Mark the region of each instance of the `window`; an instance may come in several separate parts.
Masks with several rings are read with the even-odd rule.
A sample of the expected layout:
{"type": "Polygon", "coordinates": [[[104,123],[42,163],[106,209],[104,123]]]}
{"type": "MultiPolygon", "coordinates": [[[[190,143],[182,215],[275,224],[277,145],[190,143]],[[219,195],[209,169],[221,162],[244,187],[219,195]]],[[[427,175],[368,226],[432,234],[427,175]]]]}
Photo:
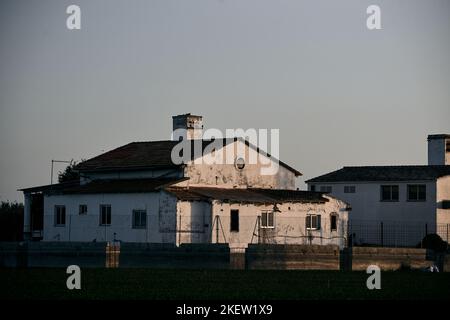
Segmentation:
{"type": "Polygon", "coordinates": [[[66,216],[66,209],[64,205],[55,205],[55,226],[65,226],[66,216]]]}
{"type": "Polygon", "coordinates": [[[111,205],[100,205],[100,225],[103,226],[107,226],[111,225],[111,205]]]}
{"type": "Polygon", "coordinates": [[[327,193],[331,193],[332,191],[332,186],[321,186],[320,189],[321,192],[327,193]]]}
{"type": "Polygon", "coordinates": [[[426,185],[408,185],[407,188],[407,196],[408,201],[426,201],[426,185]]]}
{"type": "Polygon", "coordinates": [[[242,158],[240,157],[235,160],[235,165],[238,170],[240,170],[244,169],[245,165],[245,160],[242,158]]]}
{"type": "Polygon", "coordinates": [[[133,210],[133,215],[132,219],[133,226],[131,226],[135,229],[146,228],[147,221],[146,210],[133,210]]]}
{"type": "Polygon", "coordinates": [[[233,232],[239,232],[239,210],[231,210],[230,215],[230,231],[233,232]]]}
{"type": "Polygon", "coordinates": [[[331,231],[337,231],[337,221],[338,217],[337,214],[334,213],[330,215],[330,227],[331,231]]]}
{"type": "Polygon", "coordinates": [[[441,208],[444,209],[450,209],[450,200],[443,200],[442,203],[441,208]]]}
{"type": "Polygon", "coordinates": [[[398,201],[399,199],[399,186],[397,185],[384,185],[382,186],[381,187],[381,201],[398,201]]]}
{"type": "Polygon", "coordinates": [[[79,206],[79,215],[83,215],[87,214],[87,205],[82,204],[80,205],[79,206]]]}
{"type": "Polygon", "coordinates": [[[315,185],[311,185],[310,190],[311,191],[315,192],[316,190],[316,186],[315,185]]]}
{"type": "Polygon", "coordinates": [[[274,228],[274,212],[272,211],[263,211],[261,214],[261,227],[264,228],[274,228]]]}
{"type": "Polygon", "coordinates": [[[344,193],[355,193],[356,191],[356,187],[354,186],[344,186],[344,193]]]}
{"type": "Polygon", "coordinates": [[[320,230],[321,218],[321,216],[319,215],[307,215],[306,218],[306,228],[309,230],[320,230]]]}

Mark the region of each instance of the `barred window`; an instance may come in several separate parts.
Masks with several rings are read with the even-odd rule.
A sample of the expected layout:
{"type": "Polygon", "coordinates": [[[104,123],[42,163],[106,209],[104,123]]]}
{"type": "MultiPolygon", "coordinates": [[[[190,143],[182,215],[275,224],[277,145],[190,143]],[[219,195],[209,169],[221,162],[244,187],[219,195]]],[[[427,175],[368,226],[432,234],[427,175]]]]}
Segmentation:
{"type": "Polygon", "coordinates": [[[133,222],[132,226],[135,230],[136,229],[146,228],[147,222],[147,215],[146,210],[133,210],[133,218],[132,216],[133,222]]]}
{"type": "Polygon", "coordinates": [[[354,186],[344,186],[344,193],[355,193],[356,191],[356,187],[354,186]]]}
{"type": "Polygon", "coordinates": [[[83,215],[87,214],[87,205],[83,204],[80,204],[79,207],[79,215],[83,215]]]}
{"type": "Polygon", "coordinates": [[[100,205],[100,225],[103,226],[107,226],[111,225],[111,205],[100,205]]]}
{"type": "Polygon", "coordinates": [[[398,201],[399,199],[399,186],[397,185],[382,185],[381,188],[381,201],[398,201]]]}
{"type": "Polygon", "coordinates": [[[65,226],[66,216],[66,209],[64,205],[55,205],[54,214],[55,212],[55,226],[65,226]]]}
{"type": "Polygon", "coordinates": [[[407,188],[408,201],[426,201],[426,185],[408,185],[407,188]]]}

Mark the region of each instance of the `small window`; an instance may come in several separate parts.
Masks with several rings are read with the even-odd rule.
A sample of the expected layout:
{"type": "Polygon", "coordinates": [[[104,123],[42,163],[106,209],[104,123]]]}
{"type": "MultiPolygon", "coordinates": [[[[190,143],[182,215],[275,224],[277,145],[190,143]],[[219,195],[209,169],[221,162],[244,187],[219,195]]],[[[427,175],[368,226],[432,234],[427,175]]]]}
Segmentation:
{"type": "Polygon", "coordinates": [[[407,191],[408,201],[426,201],[426,185],[408,185],[407,187],[407,191]]]}
{"type": "Polygon", "coordinates": [[[79,215],[86,215],[87,213],[87,205],[82,204],[80,205],[79,206],[79,215]]]}
{"type": "Polygon", "coordinates": [[[334,213],[330,215],[330,227],[331,231],[337,231],[337,221],[338,217],[337,214],[334,213]]]}
{"type": "Polygon", "coordinates": [[[264,228],[274,228],[274,212],[272,211],[263,211],[261,214],[261,227],[264,228]]]}
{"type": "Polygon", "coordinates": [[[356,187],[354,186],[344,186],[344,193],[355,193],[356,191],[356,187]]]}
{"type": "Polygon", "coordinates": [[[441,208],[444,209],[450,209],[450,200],[443,200],[442,203],[441,208]]]}
{"type": "Polygon", "coordinates": [[[65,226],[66,216],[66,209],[64,205],[57,205],[56,204],[54,214],[55,212],[55,226],[65,226]]]}
{"type": "Polygon", "coordinates": [[[382,186],[381,187],[381,201],[398,201],[399,199],[399,186],[397,185],[384,185],[382,186]]]}
{"type": "Polygon", "coordinates": [[[100,225],[103,226],[107,226],[111,225],[111,205],[100,205],[100,225]]]}
{"type": "Polygon", "coordinates": [[[332,193],[332,186],[321,186],[320,188],[320,192],[328,193],[332,193]]]}
{"type": "Polygon", "coordinates": [[[240,157],[236,159],[235,164],[236,168],[239,170],[240,170],[244,169],[245,165],[245,160],[241,157],[240,157]]]}
{"type": "Polygon", "coordinates": [[[321,216],[319,215],[307,215],[306,218],[306,228],[309,230],[320,230],[321,224],[321,216]]]}
{"type": "Polygon", "coordinates": [[[316,190],[316,186],[315,185],[311,185],[310,190],[311,191],[315,192],[316,190]]]}
{"type": "Polygon", "coordinates": [[[147,223],[147,219],[146,210],[133,210],[133,226],[131,226],[135,229],[139,229],[146,228],[147,223]]]}
{"type": "Polygon", "coordinates": [[[233,232],[239,232],[239,210],[234,210],[233,208],[230,213],[230,231],[233,232]]]}

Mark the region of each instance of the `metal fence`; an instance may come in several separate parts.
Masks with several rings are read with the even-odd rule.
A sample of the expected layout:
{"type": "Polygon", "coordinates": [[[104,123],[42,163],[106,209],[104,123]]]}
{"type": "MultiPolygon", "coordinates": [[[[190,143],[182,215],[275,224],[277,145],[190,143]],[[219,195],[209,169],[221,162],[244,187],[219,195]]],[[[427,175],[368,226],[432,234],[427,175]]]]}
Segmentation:
{"type": "Polygon", "coordinates": [[[203,215],[194,216],[182,215],[167,217],[156,214],[149,214],[137,224],[132,215],[112,215],[107,225],[102,223],[98,215],[91,215],[67,215],[63,224],[56,225],[54,215],[45,215],[43,235],[45,241],[75,241],[104,242],[113,241],[147,243],[172,243],[178,245],[185,243],[226,243],[249,244],[263,243],[270,244],[316,244],[321,245],[334,244],[340,247],[351,246],[410,247],[420,247],[425,236],[436,233],[446,242],[450,242],[450,224],[434,224],[414,222],[356,220],[346,221],[340,220],[334,225],[325,214],[317,225],[307,225],[306,217],[291,215],[275,214],[272,222],[263,222],[261,216],[239,214],[238,225],[232,226],[231,216],[227,214],[213,216],[203,215]]]}
{"type": "Polygon", "coordinates": [[[428,234],[438,234],[444,241],[448,243],[450,239],[450,224],[432,224],[423,222],[378,221],[358,220],[352,220],[348,222],[348,246],[369,246],[392,247],[423,247],[422,241],[428,234]]]}

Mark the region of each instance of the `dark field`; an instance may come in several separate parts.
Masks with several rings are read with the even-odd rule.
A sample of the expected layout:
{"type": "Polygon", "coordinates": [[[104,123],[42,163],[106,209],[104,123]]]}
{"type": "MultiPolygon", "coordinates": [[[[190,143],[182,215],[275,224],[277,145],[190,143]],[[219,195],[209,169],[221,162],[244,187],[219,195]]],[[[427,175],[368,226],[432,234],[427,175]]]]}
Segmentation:
{"type": "Polygon", "coordinates": [[[284,300],[301,299],[450,299],[450,273],[400,272],[381,272],[381,290],[368,290],[366,284],[367,274],[363,272],[315,271],[279,271],[173,270],[135,269],[83,269],[81,276],[81,290],[67,290],[66,285],[67,274],[64,269],[0,269],[0,299],[148,299],[175,300],[212,299],[216,300],[247,299],[280,299],[284,300]]]}

